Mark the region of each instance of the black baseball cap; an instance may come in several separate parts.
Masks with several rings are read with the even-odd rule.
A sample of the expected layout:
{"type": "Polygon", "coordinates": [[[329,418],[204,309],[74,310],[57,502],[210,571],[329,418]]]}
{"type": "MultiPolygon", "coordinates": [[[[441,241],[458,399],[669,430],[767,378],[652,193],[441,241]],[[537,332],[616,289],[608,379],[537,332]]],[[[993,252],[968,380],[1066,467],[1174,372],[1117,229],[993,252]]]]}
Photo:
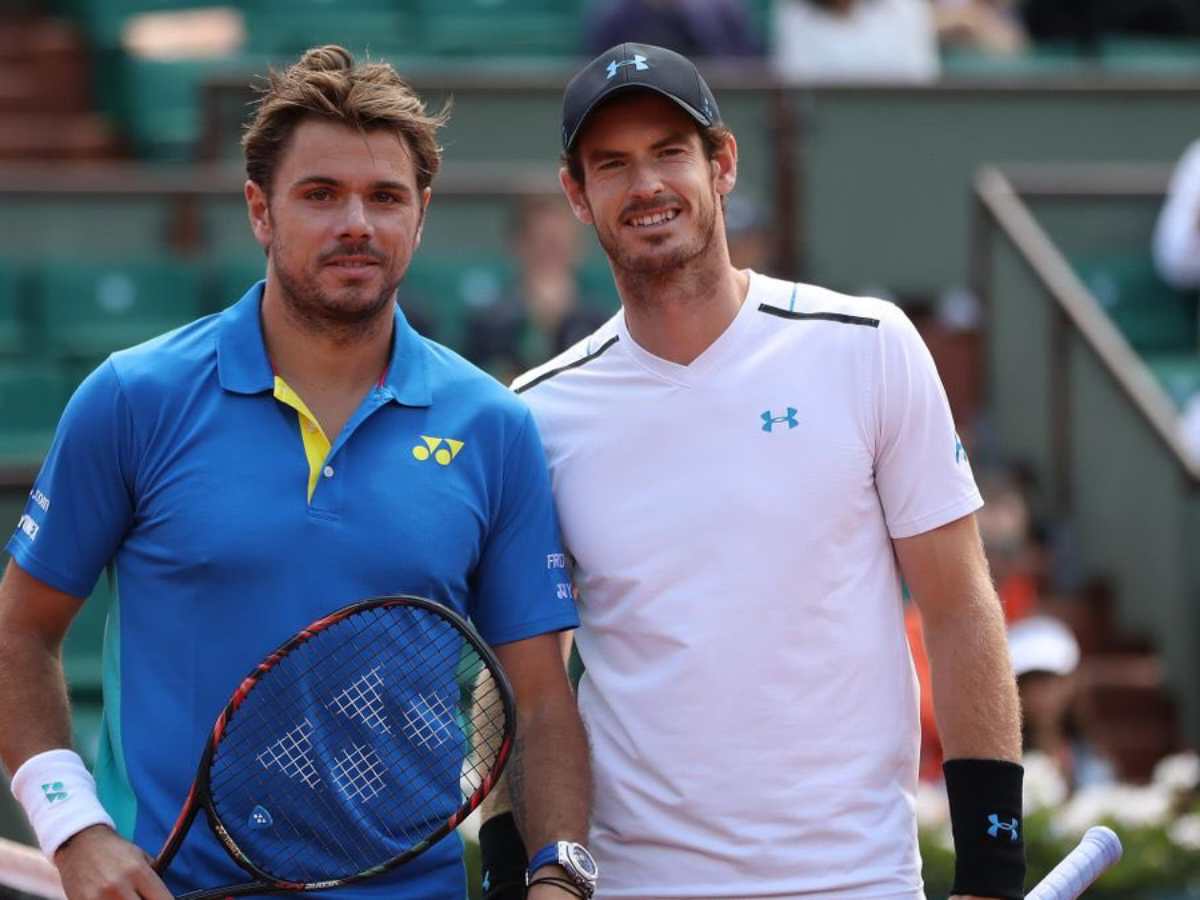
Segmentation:
{"type": "Polygon", "coordinates": [[[713,94],[693,63],[684,56],[668,49],[648,44],[622,43],[599,55],[571,79],[563,95],[562,140],[564,150],[569,150],[578,136],[586,119],[599,104],[617,91],[632,88],[652,90],[675,102],[705,128],[720,122],[720,114],[713,94]]]}

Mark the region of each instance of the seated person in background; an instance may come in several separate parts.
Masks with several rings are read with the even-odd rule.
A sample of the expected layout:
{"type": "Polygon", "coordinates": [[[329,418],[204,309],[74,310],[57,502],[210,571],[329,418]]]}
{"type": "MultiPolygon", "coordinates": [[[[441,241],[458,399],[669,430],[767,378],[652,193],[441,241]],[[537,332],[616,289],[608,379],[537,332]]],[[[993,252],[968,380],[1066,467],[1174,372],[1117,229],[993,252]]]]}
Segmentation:
{"type": "Polygon", "coordinates": [[[936,80],[940,70],[934,14],[929,0],[774,0],[771,33],[771,64],[780,77],[792,82],[928,82],[936,80]]]}
{"type": "Polygon", "coordinates": [[[506,384],[521,372],[545,361],[588,335],[607,319],[607,315],[583,297],[579,283],[581,229],[563,198],[532,197],[521,200],[514,210],[511,229],[511,249],[518,266],[514,279],[498,302],[476,312],[468,323],[464,355],[506,384]]]}
{"type": "MultiPolygon", "coordinates": [[[[1200,287],[1200,139],[1189,146],[1175,167],[1164,205],[1157,220],[1153,237],[1153,256],[1159,276],[1175,290],[1194,290],[1200,287]]],[[[1184,407],[1180,422],[1180,436],[1187,451],[1195,462],[1200,463],[1200,394],[1196,394],[1184,407]]]]}
{"type": "Polygon", "coordinates": [[[932,0],[939,43],[944,47],[962,47],[995,56],[1013,55],[1026,50],[1028,41],[1015,7],[1015,0],[932,0]]]}
{"type": "Polygon", "coordinates": [[[744,0],[594,0],[588,10],[584,28],[585,51],[590,54],[597,54],[614,45],[628,41],[663,46],[692,57],[753,57],[763,55],[762,41],[752,27],[744,0]]]}
{"type": "Polygon", "coordinates": [[[1095,750],[1086,739],[1080,727],[1075,707],[1076,681],[1075,673],[1080,660],[1079,646],[1072,632],[1060,620],[1039,614],[1011,624],[1008,632],[1009,650],[1021,700],[1023,748],[1025,753],[1041,752],[1055,764],[1071,791],[1094,785],[1116,781],[1112,764],[1095,750]]]}
{"type": "Polygon", "coordinates": [[[1155,226],[1153,241],[1154,261],[1160,277],[1174,288],[1182,290],[1200,287],[1200,140],[1190,145],[1176,166],[1170,182],[1166,199],[1155,226]]]}
{"type": "Polygon", "coordinates": [[[1034,524],[1027,498],[1015,476],[1007,471],[986,472],[980,479],[980,489],[986,503],[977,515],[980,532],[991,574],[1003,607],[1006,621],[1012,623],[1037,613],[1041,604],[1040,595],[1046,572],[1044,555],[1035,538],[1034,524]]]}

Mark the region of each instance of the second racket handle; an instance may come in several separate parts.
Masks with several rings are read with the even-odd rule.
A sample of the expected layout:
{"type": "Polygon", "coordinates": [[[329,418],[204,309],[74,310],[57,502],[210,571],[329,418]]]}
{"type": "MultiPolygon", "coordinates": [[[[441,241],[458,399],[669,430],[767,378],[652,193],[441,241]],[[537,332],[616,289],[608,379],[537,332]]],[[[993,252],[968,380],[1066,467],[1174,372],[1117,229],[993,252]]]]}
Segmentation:
{"type": "Polygon", "coordinates": [[[1094,826],[1087,831],[1078,845],[1026,896],[1026,900],[1075,900],[1107,869],[1119,860],[1123,852],[1120,840],[1114,831],[1104,826],[1094,826]]]}

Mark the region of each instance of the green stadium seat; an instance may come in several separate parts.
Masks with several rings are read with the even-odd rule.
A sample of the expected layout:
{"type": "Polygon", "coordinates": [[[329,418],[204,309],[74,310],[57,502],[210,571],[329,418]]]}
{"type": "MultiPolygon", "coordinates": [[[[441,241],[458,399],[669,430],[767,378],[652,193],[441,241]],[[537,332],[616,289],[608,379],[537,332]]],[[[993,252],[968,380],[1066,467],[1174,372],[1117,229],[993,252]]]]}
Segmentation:
{"type": "Polygon", "coordinates": [[[40,299],[41,321],[45,345],[52,355],[75,359],[101,357],[115,350],[134,345],[183,324],[203,314],[201,271],[196,265],[178,262],[115,263],[111,265],[56,261],[45,264],[38,274],[35,293],[40,299]]]}
{"type": "Polygon", "coordinates": [[[333,43],[342,45],[358,57],[418,52],[423,49],[423,36],[419,17],[405,10],[403,4],[378,0],[355,2],[353,12],[347,11],[346,4],[311,0],[285,4],[277,0],[255,0],[244,4],[248,51],[291,58],[316,45],[333,43]]]}
{"type": "Polygon", "coordinates": [[[417,254],[400,289],[403,303],[429,315],[433,332],[429,336],[454,349],[462,348],[466,323],[473,311],[484,308],[500,299],[512,274],[511,262],[504,259],[479,259],[468,261],[423,257],[417,254]]]}
{"type": "Polygon", "coordinates": [[[0,357],[18,356],[29,351],[28,318],[24,300],[21,274],[17,268],[0,262],[0,357]]]}
{"type": "Polygon", "coordinates": [[[121,55],[109,66],[109,82],[102,86],[106,99],[106,106],[122,125],[140,156],[157,159],[189,161],[195,158],[201,127],[202,87],[207,80],[232,72],[240,76],[247,72],[266,73],[269,61],[263,57],[250,55],[213,59],[158,60],[121,55]]]}
{"type": "Polygon", "coordinates": [[[1195,349],[1197,338],[1197,299],[1195,294],[1176,291],[1165,284],[1158,276],[1148,254],[1130,255],[1091,260],[1076,260],[1074,265],[1081,278],[1098,302],[1137,351],[1142,354],[1163,353],[1186,353],[1195,349]]]}
{"type": "Polygon", "coordinates": [[[237,258],[221,261],[212,268],[209,279],[208,300],[205,305],[208,311],[217,312],[237,302],[253,284],[265,277],[266,262],[265,257],[260,255],[244,258],[237,258]]]}
{"type": "Polygon", "coordinates": [[[428,50],[440,55],[507,56],[573,56],[578,54],[582,43],[582,4],[573,0],[457,0],[453,3],[442,0],[419,0],[418,4],[424,15],[424,36],[428,50]]]}
{"type": "Polygon", "coordinates": [[[66,377],[56,369],[44,364],[29,364],[7,363],[0,367],[0,460],[7,462],[38,462],[50,445],[56,424],[70,393],[66,377]]]}
{"type": "Polygon", "coordinates": [[[1200,393],[1200,353],[1193,352],[1185,354],[1170,354],[1147,356],[1146,363],[1176,405],[1182,409],[1191,398],[1200,393]]]}

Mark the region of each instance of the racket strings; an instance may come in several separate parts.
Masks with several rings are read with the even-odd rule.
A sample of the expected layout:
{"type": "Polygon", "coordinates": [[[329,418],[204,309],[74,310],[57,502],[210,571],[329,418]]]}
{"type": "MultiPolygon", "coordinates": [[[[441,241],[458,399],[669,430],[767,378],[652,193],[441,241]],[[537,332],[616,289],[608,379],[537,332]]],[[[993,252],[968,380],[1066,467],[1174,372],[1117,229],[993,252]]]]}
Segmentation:
{"type": "Polygon", "coordinates": [[[278,879],[309,882],[361,874],[419,849],[458,821],[496,766],[508,729],[505,700],[481,655],[448,620],[419,606],[372,607],[331,625],[280,659],[260,680],[231,717],[210,769],[210,791],[221,822],[254,865],[278,879]]]}

